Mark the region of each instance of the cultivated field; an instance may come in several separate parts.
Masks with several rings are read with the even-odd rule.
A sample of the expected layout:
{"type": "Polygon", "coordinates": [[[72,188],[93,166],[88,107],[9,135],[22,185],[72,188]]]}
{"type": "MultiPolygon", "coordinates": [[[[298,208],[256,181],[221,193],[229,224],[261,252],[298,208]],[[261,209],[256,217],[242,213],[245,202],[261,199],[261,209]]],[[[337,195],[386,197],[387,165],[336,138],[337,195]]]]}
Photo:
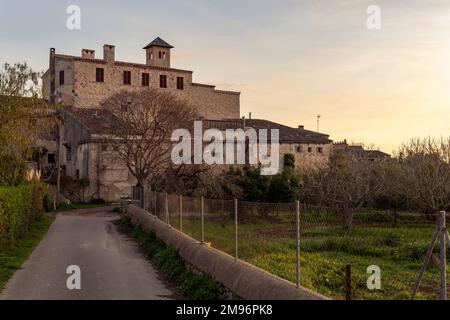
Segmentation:
{"type": "MultiPolygon", "coordinates": [[[[344,273],[345,266],[350,264],[352,269],[353,299],[409,299],[418,274],[435,228],[434,217],[425,218],[423,215],[402,213],[395,218],[392,213],[369,211],[355,215],[352,229],[345,228],[341,218],[335,215],[316,210],[306,211],[302,209],[301,218],[300,255],[301,285],[336,299],[345,298],[344,273]],[[381,290],[369,290],[366,284],[368,276],[366,267],[377,264],[381,270],[381,290]]],[[[272,211],[264,209],[262,213],[255,210],[248,211],[238,224],[238,252],[239,258],[294,283],[296,279],[296,212],[272,211]]],[[[234,215],[228,210],[220,212],[215,210],[213,214],[205,212],[204,233],[205,241],[213,247],[233,255],[235,250],[234,241],[234,215]]],[[[431,264],[427,269],[416,299],[439,299],[439,271],[436,261],[438,245],[431,264]]],[[[196,239],[201,240],[201,222],[199,214],[195,213],[183,213],[183,232],[196,239]]],[[[179,216],[175,210],[170,215],[170,223],[175,228],[180,228],[179,216]]]]}

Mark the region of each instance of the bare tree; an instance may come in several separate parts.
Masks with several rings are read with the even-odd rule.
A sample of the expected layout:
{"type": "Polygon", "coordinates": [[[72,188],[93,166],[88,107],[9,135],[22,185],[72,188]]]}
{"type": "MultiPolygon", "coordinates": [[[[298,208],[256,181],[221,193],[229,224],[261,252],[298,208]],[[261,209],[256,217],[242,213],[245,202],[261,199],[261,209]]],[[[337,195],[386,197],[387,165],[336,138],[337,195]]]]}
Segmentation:
{"type": "Polygon", "coordinates": [[[165,191],[193,196],[203,196],[215,199],[233,199],[241,196],[243,191],[238,185],[238,176],[222,168],[204,164],[202,165],[182,165],[172,166],[165,171],[158,180],[160,181],[158,187],[165,191]]]}
{"type": "Polygon", "coordinates": [[[407,143],[402,145],[399,149],[396,156],[401,167],[405,178],[405,193],[409,199],[427,211],[427,213],[435,213],[441,210],[445,210],[450,204],[450,137],[435,139],[430,137],[423,139],[412,139],[407,143]]]}
{"type": "Polygon", "coordinates": [[[180,128],[191,129],[196,118],[195,108],[186,101],[181,99],[174,95],[154,89],[147,89],[140,91],[123,91],[107,99],[102,103],[102,107],[111,111],[114,117],[110,123],[110,133],[116,153],[137,180],[140,187],[144,187],[145,184],[154,182],[155,177],[169,168],[171,164],[170,154],[172,145],[170,140],[173,130],[180,128]]]}
{"type": "Polygon", "coordinates": [[[328,166],[311,173],[309,180],[311,192],[318,194],[317,198],[322,200],[325,204],[330,206],[335,212],[342,213],[346,227],[352,227],[354,214],[364,206],[374,195],[379,193],[384,188],[384,180],[379,168],[379,164],[363,161],[359,161],[350,155],[346,154],[335,154],[330,159],[328,166]]]}
{"type": "Polygon", "coordinates": [[[409,208],[410,202],[407,193],[408,188],[407,177],[405,172],[397,159],[387,159],[378,163],[377,168],[378,171],[374,178],[376,180],[383,186],[378,193],[373,195],[372,199],[375,205],[383,209],[388,209],[392,210],[394,218],[394,226],[397,226],[398,210],[409,208]]]}

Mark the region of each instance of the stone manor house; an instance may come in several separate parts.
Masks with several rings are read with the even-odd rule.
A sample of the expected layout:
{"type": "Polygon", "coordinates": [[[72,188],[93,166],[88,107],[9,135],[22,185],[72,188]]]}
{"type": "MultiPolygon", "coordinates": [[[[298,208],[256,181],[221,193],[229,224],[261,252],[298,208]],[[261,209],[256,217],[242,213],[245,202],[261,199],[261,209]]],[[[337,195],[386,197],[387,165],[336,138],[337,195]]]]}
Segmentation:
{"type": "Polygon", "coordinates": [[[115,45],[103,45],[103,58],[99,59],[93,49],[82,49],[81,56],[70,56],[57,53],[54,48],[50,49],[49,68],[43,76],[43,97],[53,103],[61,103],[68,108],[64,113],[64,124],[60,130],[61,140],[59,148],[53,142],[43,162],[46,166],[54,164],[58,149],[63,174],[76,179],[85,178],[89,180],[88,196],[114,201],[131,195],[132,187],[136,182],[124,164],[117,161],[111,146],[105,143],[106,128],[105,124],[108,118],[108,110],[99,108],[102,100],[122,90],[145,90],[145,88],[157,88],[187,99],[196,106],[200,117],[211,127],[222,129],[241,127],[251,127],[257,129],[280,129],[280,158],[286,153],[294,153],[297,166],[316,166],[326,162],[332,150],[332,143],[328,135],[306,130],[302,126],[292,128],[266,120],[240,118],[240,92],[218,90],[215,86],[193,82],[193,71],[171,68],[171,51],[174,47],[158,37],[144,48],[146,64],[117,61],[115,57],[115,45]]]}

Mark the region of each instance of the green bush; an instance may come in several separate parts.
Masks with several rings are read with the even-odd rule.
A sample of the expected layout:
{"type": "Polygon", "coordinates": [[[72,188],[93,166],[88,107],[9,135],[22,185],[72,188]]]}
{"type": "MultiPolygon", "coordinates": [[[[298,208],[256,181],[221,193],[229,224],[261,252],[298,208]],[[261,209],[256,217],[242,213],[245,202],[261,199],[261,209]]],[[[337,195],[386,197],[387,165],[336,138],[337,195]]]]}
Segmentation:
{"type": "Polygon", "coordinates": [[[103,205],[108,203],[104,200],[105,199],[100,198],[94,198],[88,201],[89,204],[98,205],[103,205]]]}
{"type": "Polygon", "coordinates": [[[44,215],[44,205],[43,200],[47,192],[46,186],[42,184],[29,184],[15,187],[0,187],[0,250],[3,249],[14,241],[28,231],[32,223],[44,215]]]}

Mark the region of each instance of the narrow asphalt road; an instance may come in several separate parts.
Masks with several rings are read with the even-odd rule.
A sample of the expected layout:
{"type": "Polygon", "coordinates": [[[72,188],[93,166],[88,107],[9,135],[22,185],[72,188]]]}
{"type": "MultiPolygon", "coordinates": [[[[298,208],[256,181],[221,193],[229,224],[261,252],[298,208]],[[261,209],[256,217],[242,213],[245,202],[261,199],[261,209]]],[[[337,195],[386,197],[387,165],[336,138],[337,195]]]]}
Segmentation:
{"type": "Polygon", "coordinates": [[[108,299],[125,299],[150,300],[173,299],[177,297],[172,288],[160,279],[158,273],[142,254],[134,241],[118,231],[114,222],[119,216],[106,209],[82,210],[58,214],[47,235],[24,264],[21,270],[17,271],[0,294],[0,299],[60,299],[65,300],[108,299]],[[69,290],[66,283],[70,274],[66,274],[66,269],[72,265],[80,267],[81,273],[81,290],[69,290]]]}

